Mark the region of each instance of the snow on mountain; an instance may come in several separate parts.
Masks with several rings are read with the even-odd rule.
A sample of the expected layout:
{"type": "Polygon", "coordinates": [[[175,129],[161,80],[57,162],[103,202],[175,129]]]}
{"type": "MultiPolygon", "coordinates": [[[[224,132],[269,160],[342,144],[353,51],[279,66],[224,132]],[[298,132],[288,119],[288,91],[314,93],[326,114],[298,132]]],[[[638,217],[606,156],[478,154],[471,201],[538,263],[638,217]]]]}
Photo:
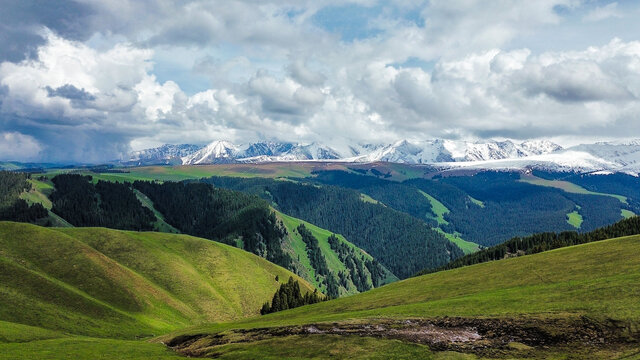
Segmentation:
{"type": "Polygon", "coordinates": [[[622,170],[622,167],[615,163],[595,156],[584,151],[566,150],[550,153],[519,158],[513,158],[490,160],[458,162],[441,163],[435,164],[438,168],[445,169],[452,169],[459,168],[483,170],[509,170],[538,169],[550,171],[566,172],[570,171],[579,172],[600,172],[604,171],[617,172],[622,170]]]}
{"type": "Polygon", "coordinates": [[[565,149],[552,142],[544,140],[527,141],[518,143],[509,140],[501,141],[490,140],[473,142],[469,141],[434,139],[436,140],[412,141],[403,140],[390,144],[347,144],[339,151],[319,143],[301,144],[282,142],[260,142],[243,145],[236,145],[228,141],[215,141],[204,147],[193,145],[164,145],[158,148],[144,150],[132,153],[127,163],[135,165],[180,163],[185,165],[227,163],[255,163],[281,161],[314,161],[371,162],[389,162],[411,164],[430,164],[444,169],[463,168],[486,169],[517,169],[536,168],[557,171],[575,171],[601,173],[624,172],[636,175],[640,172],[640,140],[624,142],[601,142],[593,144],[584,144],[565,149]]]}
{"type": "Polygon", "coordinates": [[[254,143],[241,146],[237,146],[227,141],[215,141],[200,150],[192,154],[182,158],[182,163],[186,165],[239,162],[250,162],[292,161],[327,160],[336,160],[342,157],[334,150],[330,148],[316,143],[306,144],[299,144],[266,142],[254,143]]]}
{"type": "Polygon", "coordinates": [[[234,162],[238,154],[241,154],[240,149],[230,142],[226,141],[214,141],[193,154],[182,157],[182,164],[186,164],[193,165],[198,164],[227,163],[234,162]]]}
{"type": "Polygon", "coordinates": [[[636,169],[640,167],[640,140],[634,140],[636,141],[622,142],[600,142],[593,144],[584,144],[575,146],[569,149],[579,151],[583,151],[593,155],[594,156],[613,162],[623,168],[632,168],[636,169]]]}
{"type": "Polygon", "coordinates": [[[186,144],[180,144],[176,145],[166,144],[159,147],[137,151],[130,153],[127,159],[123,160],[123,162],[137,165],[158,164],[182,163],[181,158],[200,150],[201,146],[186,144]]]}
{"type": "Polygon", "coordinates": [[[367,154],[350,158],[351,161],[362,162],[382,161],[415,164],[429,164],[447,162],[485,161],[503,159],[513,159],[550,153],[562,149],[559,145],[546,141],[530,141],[518,144],[508,140],[504,141],[471,142],[465,141],[442,140],[438,139],[418,142],[410,142],[405,140],[380,148],[367,154]]]}

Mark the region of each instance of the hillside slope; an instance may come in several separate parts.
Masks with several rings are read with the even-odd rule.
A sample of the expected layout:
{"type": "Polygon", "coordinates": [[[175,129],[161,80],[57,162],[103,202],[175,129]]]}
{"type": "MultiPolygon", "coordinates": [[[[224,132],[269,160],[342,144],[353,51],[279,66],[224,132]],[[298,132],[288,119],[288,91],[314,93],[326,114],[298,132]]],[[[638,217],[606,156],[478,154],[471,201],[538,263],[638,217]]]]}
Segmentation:
{"type": "Polygon", "coordinates": [[[3,332],[12,327],[1,325],[10,323],[33,326],[67,333],[103,337],[131,338],[148,336],[199,323],[234,320],[258,314],[260,306],[272,296],[279,286],[275,278],[285,281],[291,276],[299,280],[306,292],[313,289],[308,283],[290,272],[259,257],[233,247],[207,240],[184,235],[119,231],[100,228],[45,228],[33,225],[0,221],[0,339],[3,332]]]}
{"type": "MultiPolygon", "coordinates": [[[[619,350],[631,346],[637,349],[640,339],[640,308],[636,305],[640,295],[640,236],[630,236],[559,249],[535,255],[492,262],[426,275],[397,282],[365,293],[243,321],[194,328],[179,334],[218,334],[223,331],[228,334],[233,329],[242,329],[291,326],[287,334],[307,333],[341,334],[332,329],[347,329],[351,335],[364,331],[365,336],[385,337],[383,329],[377,334],[365,325],[377,324],[381,330],[388,326],[388,333],[398,337],[398,331],[423,322],[446,329],[454,325],[454,330],[467,329],[474,332],[486,347],[503,330],[512,341],[524,341],[527,346],[513,345],[498,351],[514,351],[517,358],[533,358],[536,353],[550,351],[547,345],[563,340],[562,348],[554,350],[571,353],[576,349],[583,351],[600,351],[595,342],[603,344],[612,343],[609,349],[619,350]],[[315,324],[313,328],[299,326],[305,324],[315,324]],[[326,328],[322,322],[331,322],[326,328]],[[316,329],[311,332],[304,329],[316,329]]],[[[218,350],[202,347],[207,343],[203,337],[198,343],[204,355],[218,350]]],[[[295,337],[273,335],[280,342],[293,341],[295,337]]],[[[474,353],[473,340],[466,339],[471,345],[468,349],[458,343],[453,345],[474,353]]],[[[234,349],[248,351],[254,344],[245,344],[234,349]]],[[[407,336],[405,340],[419,343],[421,338],[407,336]]],[[[197,354],[199,350],[192,346],[182,349],[197,354]]],[[[318,347],[327,335],[317,335],[318,347]]],[[[164,341],[180,339],[174,336],[163,337],[164,341]]],[[[592,354],[590,358],[610,358],[610,355],[596,356],[592,354]]]]}
{"type": "Polygon", "coordinates": [[[275,211],[278,218],[287,230],[286,246],[291,252],[296,273],[324,292],[326,291],[326,281],[319,276],[309,257],[309,250],[297,229],[302,224],[318,242],[320,250],[326,261],[329,270],[338,282],[339,296],[355,294],[388,283],[396,281],[399,279],[383,266],[378,263],[366,252],[349,242],[341,235],[332,233],[307,222],[275,211]],[[332,235],[336,237],[337,241],[345,246],[341,247],[342,251],[338,251],[328,240],[332,235]]]}

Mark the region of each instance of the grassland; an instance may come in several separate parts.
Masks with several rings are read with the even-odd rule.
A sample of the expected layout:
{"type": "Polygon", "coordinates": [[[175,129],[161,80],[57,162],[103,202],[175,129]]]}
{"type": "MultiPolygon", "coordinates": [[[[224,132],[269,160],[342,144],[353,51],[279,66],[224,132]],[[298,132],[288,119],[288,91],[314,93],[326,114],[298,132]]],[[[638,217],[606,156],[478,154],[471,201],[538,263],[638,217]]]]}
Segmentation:
{"type": "Polygon", "coordinates": [[[438,231],[450,241],[455,244],[466,254],[470,254],[476,252],[480,250],[480,246],[478,244],[465,240],[461,238],[459,233],[455,233],[453,234],[445,232],[439,228],[434,228],[434,230],[438,231]]]}
{"type": "Polygon", "coordinates": [[[435,215],[433,219],[437,221],[438,224],[444,225],[448,224],[448,221],[444,219],[444,215],[450,212],[448,208],[443,204],[432,196],[420,190],[417,190],[431,202],[432,210],[435,215]]]}
{"type": "MultiPolygon", "coordinates": [[[[597,242],[440,272],[400,281],[364,293],[264,316],[247,318],[236,314],[234,321],[197,325],[202,318],[198,313],[206,308],[199,299],[215,296],[203,290],[202,286],[212,286],[238,304],[252,300],[234,298],[230,290],[240,293],[247,282],[230,280],[228,261],[245,274],[252,274],[252,286],[263,283],[271,292],[275,287],[274,274],[285,275],[286,271],[237,249],[181,235],[121,232],[101,229],[46,229],[24,224],[0,223],[0,262],[2,279],[0,289],[0,359],[65,359],[69,358],[174,359],[180,358],[160,343],[180,335],[228,332],[232,329],[249,329],[323,323],[374,323],[383,319],[415,319],[451,317],[513,319],[578,319],[583,317],[604,322],[610,319],[635,330],[640,322],[640,235],[597,242]],[[97,327],[84,332],[122,337],[149,336],[151,331],[174,331],[151,342],[85,337],[63,334],[80,331],[71,322],[86,330],[89,324],[83,314],[89,314],[97,327]],[[20,313],[34,313],[31,319],[45,319],[39,323],[9,318],[20,313]],[[196,325],[175,331],[179,323],[196,325]],[[61,247],[76,256],[70,257],[60,252],[61,247]]],[[[481,359],[481,355],[433,351],[425,346],[392,339],[328,334],[306,336],[294,335],[264,338],[209,348],[209,355],[227,359],[327,358],[481,359]]],[[[515,343],[516,357],[502,349],[498,358],[615,358],[638,359],[638,349],[609,347],[601,349],[559,348],[541,348],[535,351],[515,343]]],[[[219,306],[208,309],[219,319],[222,311],[219,306]]]]}
{"type": "Polygon", "coordinates": [[[557,180],[548,180],[544,179],[528,174],[526,175],[521,175],[521,179],[519,181],[535,185],[556,188],[564,191],[570,193],[593,195],[607,196],[617,198],[622,204],[628,204],[627,199],[625,196],[613,194],[593,192],[586,189],[580,186],[567,181],[557,180]]]}
{"type": "Polygon", "coordinates": [[[630,236],[559,249],[534,255],[491,262],[430,274],[393,283],[361,294],[268,315],[261,318],[194,328],[181,333],[219,332],[226,329],[265,326],[295,325],[351,319],[394,318],[427,318],[447,316],[474,317],[502,317],[535,316],[553,317],[582,316],[640,322],[640,307],[636,306],[640,295],[640,236],[630,236]]]}
{"type": "Polygon", "coordinates": [[[637,215],[635,213],[629,210],[625,209],[621,209],[621,216],[625,219],[630,218],[637,215]]]}
{"type": "Polygon", "coordinates": [[[579,210],[575,210],[572,212],[567,214],[567,222],[571,225],[577,229],[579,229],[583,223],[583,219],[582,215],[577,211],[579,210]]]}
{"type": "Polygon", "coordinates": [[[259,257],[229,246],[198,238],[182,235],[117,231],[99,228],[50,229],[27,224],[0,222],[0,321],[0,337],[15,337],[18,332],[7,323],[25,325],[57,332],[100,337],[131,338],[150,336],[193,324],[215,321],[227,321],[256,315],[261,305],[272,296],[279,285],[276,276],[285,281],[291,276],[302,281],[303,290],[311,291],[312,287],[297,276],[259,257]]]}
{"type": "Polygon", "coordinates": [[[470,196],[468,196],[469,200],[473,203],[481,207],[482,208],[486,207],[485,206],[484,202],[481,201],[470,196]]]}

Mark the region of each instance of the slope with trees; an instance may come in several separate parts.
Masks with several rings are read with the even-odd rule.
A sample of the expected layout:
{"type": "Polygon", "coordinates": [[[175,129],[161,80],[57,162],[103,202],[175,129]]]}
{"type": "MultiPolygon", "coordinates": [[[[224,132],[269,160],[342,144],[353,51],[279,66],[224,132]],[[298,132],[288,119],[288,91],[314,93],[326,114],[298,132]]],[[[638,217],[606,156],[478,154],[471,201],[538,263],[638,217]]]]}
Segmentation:
{"type": "Polygon", "coordinates": [[[214,177],[200,180],[218,187],[232,189],[259,195],[285,214],[299,218],[336,233],[342,234],[347,240],[366,251],[397,276],[403,278],[410,276],[424,267],[437,268],[462,255],[462,251],[439,233],[429,228],[424,222],[406,214],[382,205],[363,202],[359,192],[334,186],[324,186],[267,179],[252,179],[214,177]]]}

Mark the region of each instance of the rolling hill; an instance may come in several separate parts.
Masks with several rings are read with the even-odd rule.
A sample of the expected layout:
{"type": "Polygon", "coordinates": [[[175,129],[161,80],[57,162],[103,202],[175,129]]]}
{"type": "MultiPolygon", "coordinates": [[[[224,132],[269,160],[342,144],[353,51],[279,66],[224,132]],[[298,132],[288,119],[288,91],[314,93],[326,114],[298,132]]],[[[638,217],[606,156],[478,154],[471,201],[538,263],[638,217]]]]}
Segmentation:
{"type": "Polygon", "coordinates": [[[630,236],[563,248],[535,255],[492,262],[422,276],[401,281],[361,294],[247,320],[193,328],[160,338],[185,354],[205,355],[224,354],[240,359],[255,347],[283,354],[303,338],[306,344],[304,349],[296,348],[302,353],[311,353],[337,337],[350,341],[357,336],[386,339],[400,339],[410,343],[427,343],[434,349],[453,350],[470,354],[450,358],[480,358],[502,356],[522,358],[565,358],[569,353],[578,358],[606,358],[636,354],[640,345],[640,308],[636,306],[640,295],[640,236],[630,236]],[[226,341],[219,339],[239,334],[233,329],[241,329],[246,342],[238,343],[238,339],[226,341]],[[455,338],[448,347],[437,341],[439,337],[448,334],[455,338]],[[262,328],[260,341],[251,340],[253,328],[262,328]],[[274,327],[269,337],[264,327],[274,327]],[[436,341],[429,336],[436,333],[436,341]]]}
{"type": "Polygon", "coordinates": [[[47,338],[59,333],[100,337],[132,339],[151,336],[193,324],[234,320],[258,314],[261,304],[270,299],[279,286],[276,276],[284,283],[291,276],[300,281],[304,291],[314,291],[312,286],[294,274],[255,255],[220,243],[184,235],[120,231],[101,228],[45,228],[34,225],[0,221],[0,339],[15,336],[34,327],[47,338]]]}
{"type": "Polygon", "coordinates": [[[41,204],[48,212],[48,217],[37,223],[65,227],[106,227],[125,230],[150,230],[168,233],[184,233],[226,243],[256,254],[295,272],[327,294],[327,283],[334,283],[330,295],[336,297],[360,292],[398,279],[385,268],[374,261],[372,257],[345,240],[341,235],[335,235],[352,255],[344,254],[340,256],[328,244],[327,239],[334,234],[311,224],[283,214],[269,207],[265,201],[237,192],[219,189],[203,184],[184,184],[169,182],[163,184],[135,183],[139,189],[133,188],[131,183],[106,181],[78,174],[62,174],[51,178],[27,179],[26,175],[17,173],[3,173],[26,182],[22,185],[31,189],[16,188],[13,198],[24,198],[28,204],[41,204]],[[298,234],[297,229],[302,223],[319,243],[322,256],[326,259],[331,276],[317,276],[316,263],[309,262],[309,250],[298,234]]]}

